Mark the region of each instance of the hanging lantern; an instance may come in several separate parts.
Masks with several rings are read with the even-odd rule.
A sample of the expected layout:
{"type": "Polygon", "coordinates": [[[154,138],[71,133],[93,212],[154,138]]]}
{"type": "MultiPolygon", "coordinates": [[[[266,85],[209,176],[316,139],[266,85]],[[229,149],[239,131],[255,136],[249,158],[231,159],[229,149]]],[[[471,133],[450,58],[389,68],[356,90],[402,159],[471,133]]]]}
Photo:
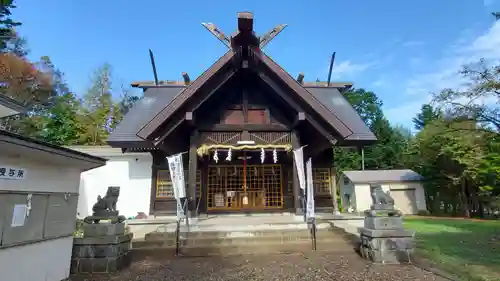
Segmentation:
{"type": "Polygon", "coordinates": [[[219,160],[218,154],[218,151],[219,150],[215,149],[213,157],[213,159],[217,164],[219,160]]]}
{"type": "Polygon", "coordinates": [[[264,148],[261,148],[261,152],[260,157],[262,165],[263,164],[265,159],[265,152],[264,148]]]}
{"type": "Polygon", "coordinates": [[[278,161],[278,156],[276,148],[274,149],[273,150],[273,159],[275,165],[278,161]]]}
{"type": "Polygon", "coordinates": [[[229,161],[231,161],[232,153],[232,152],[231,148],[229,148],[226,159],[224,160],[229,161]]]}

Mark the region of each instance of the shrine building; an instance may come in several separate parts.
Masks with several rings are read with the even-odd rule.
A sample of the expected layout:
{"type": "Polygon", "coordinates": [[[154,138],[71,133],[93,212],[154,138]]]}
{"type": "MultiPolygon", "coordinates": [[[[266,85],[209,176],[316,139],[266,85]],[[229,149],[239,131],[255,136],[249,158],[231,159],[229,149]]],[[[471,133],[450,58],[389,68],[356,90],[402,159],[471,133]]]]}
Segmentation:
{"type": "Polygon", "coordinates": [[[346,99],[342,93],[352,87],[351,83],[304,82],[304,74],[294,78],[264,52],[262,48],[286,26],[280,25],[261,37],[256,35],[253,28],[254,22],[252,13],[238,13],[237,30],[229,39],[213,23],[203,25],[228,47],[228,51],[200,76],[192,81],[187,73],[183,73],[184,81],[158,81],[155,74],[155,81],[136,82],[131,85],[143,90],[144,95],[131,109],[108,139],[108,145],[122,149],[123,153],[138,152],[150,153],[152,157],[150,215],[176,214],[176,205],[166,157],[178,153],[184,153],[183,160],[188,197],[195,199],[190,201],[189,208],[194,214],[240,212],[283,212],[302,213],[301,194],[292,150],[304,146],[304,160],[312,157],[315,204],[317,210],[333,211],[336,206],[333,146],[359,147],[371,144],[377,139],[346,99]]]}

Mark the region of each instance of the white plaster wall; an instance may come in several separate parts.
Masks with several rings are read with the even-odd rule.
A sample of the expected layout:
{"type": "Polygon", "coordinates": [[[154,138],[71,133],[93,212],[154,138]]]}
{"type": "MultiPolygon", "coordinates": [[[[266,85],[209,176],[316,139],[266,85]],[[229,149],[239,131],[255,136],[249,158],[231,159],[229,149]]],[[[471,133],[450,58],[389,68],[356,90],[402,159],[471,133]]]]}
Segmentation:
{"type": "Polygon", "coordinates": [[[415,194],[416,204],[419,211],[423,211],[427,210],[426,203],[425,190],[424,192],[423,184],[419,182],[410,182],[406,183],[391,183],[390,186],[391,189],[413,189],[415,190],[415,194]]]}
{"type": "Polygon", "coordinates": [[[0,280],[11,281],[59,281],[69,277],[70,263],[72,251],[73,237],[67,237],[43,242],[8,248],[0,250],[0,280]]]}
{"type": "Polygon", "coordinates": [[[80,174],[80,170],[73,168],[69,168],[62,166],[53,166],[46,163],[31,161],[26,161],[21,158],[13,158],[0,155],[0,162],[2,165],[15,167],[25,169],[25,179],[19,180],[0,180],[0,190],[44,192],[60,192],[77,193],[80,174]]]}
{"type": "Polygon", "coordinates": [[[80,195],[78,205],[78,217],[83,218],[92,214],[92,207],[96,201],[98,195],[104,196],[107,190],[108,186],[120,186],[120,194],[117,205],[120,214],[126,217],[135,216],[139,211],[149,215],[151,188],[151,170],[152,160],[151,156],[143,155],[124,154],[119,156],[104,157],[109,159],[105,166],[87,171],[81,174],[80,181],[80,195]]]}
{"type": "Polygon", "coordinates": [[[370,208],[372,202],[370,192],[370,188],[369,184],[355,184],[354,186],[356,197],[356,205],[354,206],[355,212],[363,212],[368,209],[370,208]]]}
{"type": "MultiPolygon", "coordinates": [[[[415,189],[416,204],[419,211],[426,210],[426,201],[424,189],[422,183],[416,182],[402,182],[398,183],[380,183],[384,192],[396,189],[415,189]]],[[[372,201],[370,193],[370,188],[369,184],[355,184],[356,203],[355,207],[355,211],[362,212],[370,208],[372,201]]],[[[397,202],[395,202],[395,206],[397,209],[397,202]]]]}

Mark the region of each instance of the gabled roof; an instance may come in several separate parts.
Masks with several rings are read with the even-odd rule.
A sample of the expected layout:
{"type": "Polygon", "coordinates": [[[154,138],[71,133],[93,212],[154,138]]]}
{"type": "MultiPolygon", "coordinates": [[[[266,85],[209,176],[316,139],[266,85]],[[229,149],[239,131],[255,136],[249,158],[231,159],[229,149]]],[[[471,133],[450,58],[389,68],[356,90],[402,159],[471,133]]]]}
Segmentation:
{"type": "MultiPolygon", "coordinates": [[[[238,13],[238,30],[230,40],[225,38],[230,45],[226,44],[231,49],[193,82],[182,88],[177,95],[165,97],[159,95],[153,105],[148,105],[147,99],[134,106],[109,139],[109,144],[124,142],[137,142],[141,139],[150,141],[159,142],[184,121],[186,117],[181,117],[186,104],[190,104],[190,111],[194,111],[214,92],[233,76],[238,71],[243,68],[251,69],[287,103],[297,111],[306,113],[306,122],[308,122],[333,143],[339,141],[353,141],[361,145],[360,141],[376,141],[375,137],[363,122],[360,117],[340,93],[338,89],[316,87],[306,88],[293,78],[275,62],[261,51],[260,40],[253,31],[253,16],[249,13],[238,13]],[[162,127],[167,121],[170,126],[165,135],[161,136],[157,135],[162,127]],[[192,98],[197,92],[207,94],[202,98],[196,101],[192,98]],[[136,137],[132,135],[134,128],[136,137]]],[[[143,87],[147,92],[151,89],[163,89],[164,85],[149,88],[143,87]]],[[[216,37],[225,36],[217,33],[216,37]]]]}
{"type": "MultiPolygon", "coordinates": [[[[136,146],[153,146],[136,135],[138,131],[163,109],[165,104],[169,104],[186,86],[179,84],[176,85],[166,85],[159,87],[148,87],[144,88],[144,96],[136,102],[129,112],[118,125],[108,139],[108,143],[112,146],[123,147],[133,144],[136,146]]],[[[353,130],[353,134],[347,139],[371,140],[375,137],[360,118],[349,118],[357,115],[357,113],[340,91],[334,87],[306,87],[304,88],[313,95],[316,99],[331,111],[336,113],[340,120],[353,130]]]]}
{"type": "Polygon", "coordinates": [[[396,182],[409,182],[420,181],[424,179],[421,175],[409,169],[402,169],[398,170],[374,170],[352,171],[344,171],[343,173],[351,182],[356,183],[373,183],[396,182]]]}

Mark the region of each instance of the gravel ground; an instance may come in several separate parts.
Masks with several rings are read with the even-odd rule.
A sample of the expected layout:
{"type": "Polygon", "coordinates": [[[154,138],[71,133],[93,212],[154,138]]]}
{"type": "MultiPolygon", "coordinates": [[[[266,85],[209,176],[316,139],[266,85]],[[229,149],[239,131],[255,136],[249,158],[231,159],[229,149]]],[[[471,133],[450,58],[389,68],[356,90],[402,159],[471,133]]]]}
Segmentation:
{"type": "Polygon", "coordinates": [[[313,280],[317,281],[326,280],[333,280],[352,281],[356,280],[371,281],[401,281],[408,280],[417,281],[430,280],[443,281],[447,280],[410,265],[373,265],[363,260],[357,255],[342,256],[337,253],[313,252],[302,254],[290,254],[258,256],[240,256],[192,258],[184,257],[167,260],[146,260],[133,263],[130,268],[116,276],[100,277],[71,277],[72,281],[111,280],[115,281],[140,280],[146,281],[161,280],[191,280],[195,281],[208,280],[216,280],[220,281],[229,280],[239,281],[262,280],[278,280],[282,281],[295,280],[313,280]]]}

